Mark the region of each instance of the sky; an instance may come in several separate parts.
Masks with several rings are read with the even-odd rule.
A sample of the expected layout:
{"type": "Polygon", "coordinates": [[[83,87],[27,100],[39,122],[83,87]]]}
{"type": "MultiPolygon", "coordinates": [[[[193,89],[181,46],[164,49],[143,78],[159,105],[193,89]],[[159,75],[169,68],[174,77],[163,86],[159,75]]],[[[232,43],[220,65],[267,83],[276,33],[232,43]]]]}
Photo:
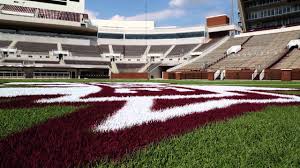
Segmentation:
{"type": "MultiPolygon", "coordinates": [[[[92,18],[102,19],[123,20],[154,20],[157,26],[161,27],[170,26],[175,26],[182,27],[186,26],[205,25],[205,17],[214,15],[225,14],[231,15],[231,0],[86,0],[86,11],[90,16],[92,18]]],[[[234,7],[235,13],[237,14],[237,5],[235,1],[234,7]]],[[[236,14],[235,20],[237,20],[237,15],[236,14]]]]}

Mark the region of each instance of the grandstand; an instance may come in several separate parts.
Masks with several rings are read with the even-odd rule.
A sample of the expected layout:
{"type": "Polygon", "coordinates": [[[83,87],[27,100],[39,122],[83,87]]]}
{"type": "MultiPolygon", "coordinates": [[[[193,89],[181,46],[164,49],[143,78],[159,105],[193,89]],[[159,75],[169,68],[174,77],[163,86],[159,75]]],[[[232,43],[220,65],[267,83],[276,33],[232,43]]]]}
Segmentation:
{"type": "MultiPolygon", "coordinates": [[[[292,41],[299,41],[300,35],[299,28],[295,27],[291,28],[284,28],[250,33],[246,33],[229,38],[225,38],[223,44],[222,42],[216,45],[216,47],[201,56],[189,61],[189,62],[183,64],[169,70],[170,73],[174,73],[181,72],[178,76],[179,79],[187,79],[191,78],[204,79],[195,74],[197,70],[199,74],[208,72],[210,74],[207,78],[211,80],[222,79],[246,79],[251,80],[260,79],[281,80],[281,73],[286,72],[288,68],[292,72],[289,74],[294,74],[291,79],[300,79],[297,75],[293,72],[300,68],[299,64],[297,62],[299,55],[298,49],[289,49],[288,44],[292,41]]],[[[170,75],[174,78],[176,76],[170,75]]]]}
{"type": "Polygon", "coordinates": [[[215,64],[208,68],[213,70],[224,69],[266,69],[275,62],[285,53],[287,49],[287,45],[289,41],[298,38],[300,35],[300,31],[293,31],[291,32],[279,33],[253,36],[248,42],[243,45],[243,50],[237,54],[233,54],[229,55],[226,59],[222,60],[215,64]]]}

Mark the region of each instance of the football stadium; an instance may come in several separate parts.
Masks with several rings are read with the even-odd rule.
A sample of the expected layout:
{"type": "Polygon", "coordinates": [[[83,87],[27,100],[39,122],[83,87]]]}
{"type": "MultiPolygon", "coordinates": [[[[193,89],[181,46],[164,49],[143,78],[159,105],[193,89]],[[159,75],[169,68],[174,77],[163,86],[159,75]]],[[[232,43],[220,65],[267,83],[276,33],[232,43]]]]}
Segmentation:
{"type": "Polygon", "coordinates": [[[143,1],[131,0],[92,1],[88,0],[0,0],[0,168],[71,167],[171,167],[300,167],[300,0],[228,0],[224,1],[192,0],[143,1]],[[105,16],[104,11],[108,13],[121,12],[133,13],[135,6],[144,12],[131,17],[116,15],[110,18],[105,16]],[[150,7],[164,5],[168,7],[160,12],[153,12],[150,7]],[[93,12],[87,8],[100,6],[108,5],[101,11],[93,12]],[[171,22],[161,22],[162,18],[177,23],[181,26],[169,26],[171,22]],[[206,11],[195,15],[195,9],[206,11]]]}

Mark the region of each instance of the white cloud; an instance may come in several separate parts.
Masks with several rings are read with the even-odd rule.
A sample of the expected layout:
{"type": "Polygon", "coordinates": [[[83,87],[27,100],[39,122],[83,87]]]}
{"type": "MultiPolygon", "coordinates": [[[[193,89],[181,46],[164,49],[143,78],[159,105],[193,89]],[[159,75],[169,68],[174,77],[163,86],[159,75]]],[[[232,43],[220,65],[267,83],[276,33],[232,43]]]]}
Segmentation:
{"type": "Polygon", "coordinates": [[[86,13],[88,14],[90,19],[95,19],[101,14],[99,12],[86,9],[85,12],[86,13]]]}
{"type": "Polygon", "coordinates": [[[209,4],[214,3],[219,1],[220,3],[220,0],[170,0],[169,5],[171,7],[181,8],[185,6],[193,5],[202,3],[203,4],[209,4]]]}
{"type": "Polygon", "coordinates": [[[122,20],[126,20],[126,17],[125,16],[117,15],[119,14],[115,15],[109,20],[119,20],[117,21],[122,20]]]}
{"type": "Polygon", "coordinates": [[[166,9],[164,10],[155,12],[139,14],[134,16],[127,17],[118,15],[113,16],[111,19],[114,20],[120,20],[135,21],[152,20],[156,21],[158,20],[162,20],[172,18],[177,18],[185,15],[185,11],[181,9],[166,9]]]}

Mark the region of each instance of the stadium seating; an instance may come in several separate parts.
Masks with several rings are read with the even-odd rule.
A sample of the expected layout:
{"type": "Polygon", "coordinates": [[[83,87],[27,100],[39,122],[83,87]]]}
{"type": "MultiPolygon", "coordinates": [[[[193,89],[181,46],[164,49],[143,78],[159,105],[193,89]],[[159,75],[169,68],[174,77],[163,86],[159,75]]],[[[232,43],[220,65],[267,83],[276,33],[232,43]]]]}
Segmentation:
{"type": "Polygon", "coordinates": [[[209,42],[204,44],[197,48],[194,52],[202,52],[212,46],[218,42],[221,38],[214,38],[209,41],[209,42]]]}
{"type": "Polygon", "coordinates": [[[97,46],[90,46],[74,45],[65,45],[63,44],[62,46],[63,50],[71,52],[72,56],[87,57],[99,57],[101,53],[101,49],[97,46]]]}
{"type": "Polygon", "coordinates": [[[51,10],[36,8],[25,7],[12,5],[3,5],[3,8],[0,10],[4,13],[6,12],[4,11],[13,12],[16,14],[20,13],[18,14],[22,15],[23,13],[28,14],[32,14],[32,17],[36,17],[46,19],[62,20],[67,21],[77,22],[81,22],[80,17],[82,14],[83,19],[88,19],[88,15],[87,14],[83,14],[70,12],[59,11],[51,10]]]}
{"type": "Polygon", "coordinates": [[[34,14],[36,10],[36,8],[32,8],[19,6],[9,5],[4,5],[2,9],[1,10],[5,11],[9,11],[19,13],[30,13],[34,14]]]}
{"type": "Polygon", "coordinates": [[[113,46],[113,50],[115,54],[123,54],[125,58],[133,58],[140,57],[144,54],[147,47],[148,46],[133,46],[135,45],[130,46],[114,45],[113,46]]]}
{"type": "Polygon", "coordinates": [[[16,42],[18,43],[14,46],[19,50],[22,50],[22,54],[44,55],[48,55],[49,53],[49,51],[56,50],[57,50],[57,44],[40,43],[28,42],[16,42]]]}
{"type": "Polygon", "coordinates": [[[155,45],[151,46],[151,47],[149,51],[149,54],[165,54],[168,50],[169,48],[170,50],[171,45],[155,45]]]}
{"type": "Polygon", "coordinates": [[[110,53],[109,46],[110,45],[101,45],[99,46],[100,52],[100,54],[109,53],[110,53]]]}
{"type": "Polygon", "coordinates": [[[11,42],[12,41],[0,41],[0,48],[5,48],[9,46],[11,42]]]}
{"type": "Polygon", "coordinates": [[[300,35],[300,31],[295,31],[291,32],[279,33],[274,34],[270,34],[254,36],[243,46],[243,50],[236,54],[232,54],[225,59],[224,59],[209,68],[214,70],[221,69],[257,69],[261,70],[267,68],[279,59],[285,52],[287,50],[286,47],[289,41],[296,38],[300,35]]]}
{"type": "Polygon", "coordinates": [[[146,65],[144,64],[129,64],[121,63],[117,63],[117,66],[120,73],[128,73],[137,72],[144,66],[146,65]]]}
{"type": "Polygon", "coordinates": [[[183,56],[189,52],[197,46],[197,44],[188,44],[184,45],[176,45],[173,49],[168,55],[167,57],[170,58],[178,57],[182,57],[183,56]]]}
{"type": "Polygon", "coordinates": [[[80,14],[78,13],[67,12],[59,11],[50,10],[42,9],[37,9],[39,10],[38,13],[38,17],[40,18],[49,19],[62,20],[67,21],[80,22],[80,14]]]}
{"type": "Polygon", "coordinates": [[[285,57],[278,63],[274,66],[273,65],[272,69],[300,69],[300,50],[296,49],[295,49],[285,57]]]}
{"type": "Polygon", "coordinates": [[[196,60],[191,63],[186,65],[179,69],[184,71],[187,70],[202,70],[206,68],[212,64],[225,57],[225,52],[232,46],[236,45],[240,45],[244,43],[250,37],[243,37],[239,38],[232,38],[230,39],[226,42],[210,53],[203,57],[200,57],[196,60]]]}

